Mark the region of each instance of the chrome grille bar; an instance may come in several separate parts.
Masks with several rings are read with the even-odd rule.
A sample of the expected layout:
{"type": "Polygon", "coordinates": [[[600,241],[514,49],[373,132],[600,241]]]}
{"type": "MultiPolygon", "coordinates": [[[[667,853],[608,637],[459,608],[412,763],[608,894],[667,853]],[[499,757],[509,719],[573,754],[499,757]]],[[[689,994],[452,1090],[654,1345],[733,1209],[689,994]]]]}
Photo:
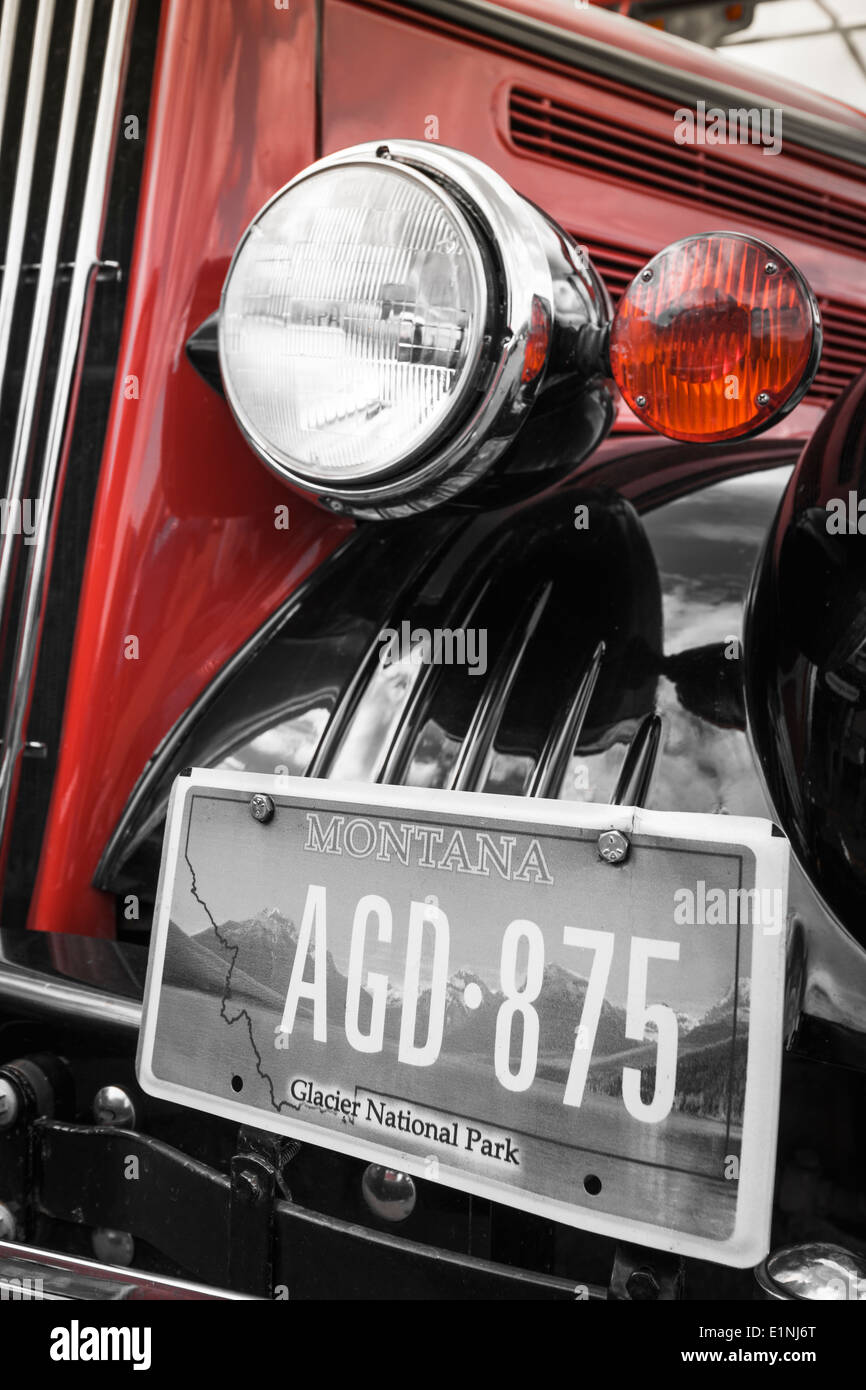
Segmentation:
{"type": "Polygon", "coordinates": [[[9,88],[19,9],[19,0],[5,0],[0,21],[0,151],[3,146],[3,133],[8,101],[9,88]]]}
{"type": "Polygon", "coordinates": [[[578,685],[561,721],[552,730],[529,784],[527,795],[534,797],[557,797],[562,786],[570,759],[580,736],[599,677],[605,652],[605,642],[599,642],[584,676],[578,685]]]}
{"type": "MultiPolygon", "coordinates": [[[[80,219],[74,265],[62,334],[37,495],[40,499],[33,545],[28,548],[21,623],[19,629],[3,738],[3,752],[0,767],[0,840],[5,833],[14,782],[23,746],[23,736],[32,693],[56,523],[56,505],[71,423],[69,408],[81,362],[81,351],[93,278],[98,261],[108,192],[109,175],[132,13],[132,0],[114,0],[102,71],[94,129],[80,219]]],[[[86,0],[87,27],[93,0],[86,0]]],[[[43,252],[42,267],[45,272],[47,257],[43,252]]],[[[55,209],[49,206],[49,224],[55,209]]],[[[81,14],[76,12],[76,32],[81,14]]],[[[75,66],[70,55],[69,72],[75,66]]],[[[66,149],[64,131],[60,136],[66,149]]]]}
{"type": "Polygon", "coordinates": [[[548,580],[530,600],[527,619],[516,624],[498,659],[451,771],[446,786],[452,790],[478,790],[483,786],[489,753],[525,653],[553,590],[553,582],[548,580]]]}
{"type": "MultiPolygon", "coordinates": [[[[11,212],[5,256],[5,265],[0,297],[0,392],[5,380],[11,330],[21,268],[34,170],[38,133],[42,107],[54,11],[54,0],[40,0],[33,39],[25,104],[19,145],[11,212]]],[[[6,30],[6,9],[4,5],[3,26],[6,30]]],[[[8,94],[3,92],[4,111],[8,94]]],[[[0,614],[6,611],[0,605],[0,614]]]]}
{"type": "MultiPolygon", "coordinates": [[[[400,721],[376,780],[384,784],[400,784],[404,779],[413,744],[418,731],[416,717],[435,679],[436,668],[431,664],[423,668],[417,680],[411,688],[408,698],[400,714],[400,721]]],[[[448,628],[468,626],[488,594],[492,582],[488,576],[483,581],[478,591],[465,608],[462,620],[458,619],[458,610],[451,611],[443,625],[448,628]]]]}
{"type": "Polygon", "coordinates": [[[660,716],[655,713],[644,716],[629,744],[616,786],[611,797],[610,805],[644,806],[648,794],[660,746],[662,723],[660,716]]]}
{"type": "MultiPolygon", "coordinates": [[[[309,777],[325,777],[333,775],[333,769],[348,738],[359,708],[379,669],[382,647],[380,631],[372,637],[353,677],[337,702],[305,774],[309,777]]],[[[443,534],[435,543],[430,553],[423,558],[419,572],[408,579],[395,596],[384,626],[391,626],[396,623],[410,592],[421,587],[440,559],[443,546],[447,543],[447,535],[443,534]]]]}
{"type": "MultiPolygon", "coordinates": [[[[80,103],[94,0],[79,0],[75,13],[39,274],[31,322],[6,491],[8,515],[18,517],[23,502],[32,450],[36,413],[47,348],[47,332],[59,261],[60,241],[70,180],[75,132],[80,103]]],[[[20,531],[13,525],[6,528],[0,536],[0,613],[6,614],[10,596],[14,559],[20,547],[20,531]]]]}

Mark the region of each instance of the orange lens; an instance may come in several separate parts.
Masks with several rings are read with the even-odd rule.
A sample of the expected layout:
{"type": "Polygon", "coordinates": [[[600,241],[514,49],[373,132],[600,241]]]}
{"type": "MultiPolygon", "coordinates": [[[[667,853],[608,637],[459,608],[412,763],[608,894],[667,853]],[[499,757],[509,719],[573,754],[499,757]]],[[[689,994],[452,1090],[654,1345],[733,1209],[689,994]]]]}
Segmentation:
{"type": "Polygon", "coordinates": [[[550,339],[550,318],[547,309],[538,296],[533,295],[530,333],[526,344],[522,374],[522,382],[527,383],[533,381],[541,372],[547,359],[550,339]]]}
{"type": "Polygon", "coordinates": [[[821,330],[817,308],[799,271],[770,245],[735,233],[714,233],[685,239],[663,250],[637,275],[617,308],[611,328],[610,357],[613,376],[631,409],[657,432],[672,438],[691,441],[725,440],[761,431],[793,407],[809,387],[820,358],[821,330]]]}

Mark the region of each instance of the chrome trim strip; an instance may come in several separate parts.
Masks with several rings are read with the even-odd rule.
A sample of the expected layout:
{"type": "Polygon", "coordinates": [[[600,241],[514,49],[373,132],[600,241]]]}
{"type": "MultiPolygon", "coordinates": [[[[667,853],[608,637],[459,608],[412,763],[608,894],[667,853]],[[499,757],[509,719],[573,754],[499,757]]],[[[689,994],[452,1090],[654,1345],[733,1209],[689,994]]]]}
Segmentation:
{"type": "Polygon", "coordinates": [[[141,1018],[141,1003],[4,958],[0,960],[0,1006],[13,1011],[21,1011],[25,1017],[38,1017],[71,1024],[89,1023],[138,1035],[141,1018]]]}
{"type": "MultiPolygon", "coordinates": [[[[4,726],[2,761],[0,765],[0,841],[5,833],[14,779],[23,746],[24,729],[29,708],[38,652],[56,520],[56,510],[69,415],[86,323],[87,303],[97,263],[107,200],[110,168],[133,8],[130,0],[114,0],[105,54],[74,263],[37,496],[41,499],[33,545],[29,547],[23,601],[23,612],[10,688],[10,702],[4,726]]],[[[88,13],[93,1],[87,0],[88,13]]]]}
{"type": "Polygon", "coordinates": [[[135,1037],[139,1027],[147,949],[97,938],[0,929],[0,1008],[13,1016],[54,1019],[61,1025],[82,1021],[135,1037]]]}
{"type": "MultiPolygon", "coordinates": [[[[417,15],[437,18],[455,26],[561,64],[659,95],[679,105],[694,105],[699,99],[721,107],[768,106],[768,97],[659,63],[624,49],[483,0],[400,0],[402,8],[417,15]]],[[[853,165],[866,166],[866,141],[863,130],[793,107],[781,106],[787,142],[847,161],[853,165]]],[[[354,0],[365,8],[376,8],[377,0],[354,0]]]]}
{"type": "Polygon", "coordinates": [[[662,721],[657,713],[646,715],[638,727],[629,744],[615,788],[609,804],[641,807],[645,804],[655,767],[661,741],[662,721]]]}
{"type": "Polygon", "coordinates": [[[34,169],[38,131],[42,107],[55,0],[40,0],[32,46],[27,89],[22,124],[4,263],[3,281],[0,290],[0,392],[5,380],[10,337],[21,268],[34,169]]]}
{"type": "Polygon", "coordinates": [[[7,109],[11,68],[13,59],[19,9],[19,0],[4,0],[0,25],[0,150],[2,150],[4,124],[7,109]]]}
{"type": "Polygon", "coordinates": [[[546,745],[536,766],[527,791],[527,796],[558,798],[572,754],[579,739],[599,677],[605,653],[605,643],[601,640],[595,649],[589,666],[566,709],[562,721],[552,729],[546,745]]]}
{"type": "Polygon", "coordinates": [[[111,1298],[110,1289],[119,1301],[148,1301],[162,1296],[181,1301],[186,1298],[243,1301],[258,1301],[251,1295],[201,1284],[193,1281],[139,1271],[133,1267],[118,1267],[52,1250],[11,1242],[0,1242],[0,1281],[15,1278],[29,1277],[40,1280],[46,1287],[46,1292],[33,1295],[36,1299],[61,1300],[99,1297],[100,1284],[106,1291],[100,1296],[106,1300],[111,1298]],[[60,1282],[61,1286],[49,1291],[52,1278],[60,1282]],[[63,1281],[69,1281],[68,1286],[63,1288],[63,1281]]]}
{"type": "Polygon", "coordinates": [[[489,754],[525,654],[553,590],[553,581],[549,580],[535,593],[527,606],[529,613],[527,621],[518,620],[503,648],[476,709],[460,750],[446,782],[447,789],[477,791],[483,788],[489,754]]]}

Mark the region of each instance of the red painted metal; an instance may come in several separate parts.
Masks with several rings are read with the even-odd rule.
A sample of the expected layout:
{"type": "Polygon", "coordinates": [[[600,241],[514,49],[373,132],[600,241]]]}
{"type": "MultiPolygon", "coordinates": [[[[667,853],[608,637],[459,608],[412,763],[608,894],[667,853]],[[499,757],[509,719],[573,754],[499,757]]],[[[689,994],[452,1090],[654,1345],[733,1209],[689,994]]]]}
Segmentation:
{"type": "Polygon", "coordinates": [[[75,643],[60,759],[29,926],[34,929],[106,936],[114,934],[114,899],[90,887],[96,863],[134,783],[167,731],[213,676],[303,577],[332,550],[347,529],[284,488],[251,454],[222,400],[201,381],[185,360],[184,344],[191,331],[216,307],[229,259],[241,232],[264,200],[315,157],[315,20],[313,0],[294,0],[287,11],[257,0],[208,0],[207,4],[168,0],[163,13],[134,264],[75,643]],[[290,506],[290,530],[275,529],[275,506],[290,506]],[[128,399],[123,385],[135,376],[139,397],[128,399]],[[138,659],[129,659],[132,636],[138,640],[138,659]]]}
{"type": "MultiPolygon", "coordinates": [[[[322,139],[324,154],[358,141],[394,137],[436,140],[468,151],[496,169],[522,194],[543,207],[586,247],[604,245],[608,256],[642,264],[665,246],[686,236],[726,229],[763,237],[793,261],[807,278],[823,308],[828,307],[826,367],[819,369],[818,385],[822,387],[774,429],[784,437],[806,438],[820,421],[826,398],[827,372],[844,362],[845,371],[831,373],[838,391],[862,364],[862,335],[857,327],[866,318],[866,249],[829,248],[816,237],[807,216],[800,227],[785,228],[762,222],[759,208],[745,195],[739,210],[725,210],[701,201],[697,179],[694,199],[616,176],[620,129],[638,131],[645,144],[676,154],[673,132],[674,102],[641,93],[627,83],[560,65],[486,41],[451,23],[437,23],[392,0],[326,0],[324,9],[322,139]],[[610,170],[561,164],[519,150],[510,134],[509,101],[514,88],[536,92],[553,102],[580,109],[610,128],[610,170]]],[[[676,42],[644,25],[592,8],[574,8],[557,0],[510,0],[509,8],[670,67],[680,67],[712,81],[737,81],[743,72],[710,50],[676,42]]],[[[733,191],[746,175],[753,185],[771,177],[808,201],[866,208],[866,189],[860,169],[794,146],[786,140],[779,154],[768,158],[757,145],[713,146],[711,152],[716,172],[726,172],[733,191]]],[[[784,101],[866,133],[866,118],[814,92],[790,91],[772,76],[750,71],[748,86],[767,102],[784,101]]],[[[619,401],[616,428],[636,432],[643,428],[619,401]]]]}
{"type": "MultiPolygon", "coordinates": [[[[736,62],[736,53],[722,53],[671,37],[647,24],[613,12],[615,0],[608,7],[594,0],[585,5],[581,0],[489,0],[493,10],[509,10],[548,26],[552,30],[569,31],[608,48],[633,53],[662,69],[680,70],[706,80],[765,97],[767,102],[802,111],[833,121],[866,135],[866,114],[798,82],[736,62]]],[[[454,22],[437,20],[425,13],[412,15],[412,0],[352,0],[355,5],[417,21],[419,28],[458,35],[461,28],[454,22]]],[[[474,41],[492,52],[504,52],[510,57],[521,57],[517,48],[478,37],[474,41]]],[[[555,61],[539,60],[551,70],[558,66],[555,61]]]]}
{"type": "MultiPolygon", "coordinates": [[[[672,113],[626,84],[576,71],[566,76],[548,70],[529,55],[508,54],[410,21],[405,11],[326,0],[323,52],[323,154],[358,141],[394,137],[425,139],[433,135],[443,144],[461,148],[490,164],[520,192],[544,208],[582,243],[599,242],[651,255],[682,237],[724,228],[764,237],[795,262],[818,294],[866,307],[864,251],[830,251],[804,233],[766,226],[747,199],[736,214],[650,188],[630,185],[588,167],[559,167],[516,150],[509,136],[508,101],[514,86],[546,93],[551,99],[592,111],[597,119],[642,130],[644,136],[674,149],[672,113]]],[[[768,158],[757,145],[713,146],[713,156],[728,168],[733,187],[742,169],[757,177],[769,173],[822,196],[866,206],[866,189],[860,169],[850,166],[842,173],[824,167],[822,159],[785,142],[780,154],[768,158]]],[[[521,3],[510,7],[547,15],[561,9],[562,22],[598,38],[600,23],[620,34],[620,44],[655,57],[659,43],[679,62],[684,48],[647,27],[591,8],[572,13],[567,5],[521,3]]],[[[689,45],[695,71],[718,77],[729,68],[712,54],[689,45]]],[[[776,80],[752,74],[752,87],[769,99],[778,93],[776,80]]],[[[835,112],[856,125],[858,117],[839,106],[835,112]]],[[[834,103],[812,94],[825,114],[834,103]]],[[[866,135],[866,117],[859,120],[866,135]]]]}
{"type": "MultiPolygon", "coordinates": [[[[266,0],[165,0],[135,258],[71,671],[62,749],[29,926],[38,929],[110,936],[114,928],[114,901],[90,887],[96,863],[138,776],[177,718],[288,592],[332,550],[347,530],[281,485],[247,449],[224,403],[190,370],[182,348],[189,333],[215,308],[234,243],[260,204],[316,155],[315,0],[294,0],[286,10],[266,0]],[[274,530],[274,506],[290,504],[292,529],[274,530]],[[139,380],[139,399],[126,399],[123,381],[134,374],[139,380]],[[125,642],[138,638],[138,660],[126,660],[125,642]]],[[[364,140],[402,136],[424,139],[435,114],[438,139],[483,158],[586,243],[601,242],[628,257],[718,226],[719,213],[578,168],[559,168],[519,153],[509,141],[505,118],[512,85],[543,89],[554,100],[587,104],[603,119],[641,121],[670,135],[670,116],[621,83],[587,76],[420,17],[387,0],[322,0],[322,153],[364,140]]],[[[556,0],[512,0],[511,8],[711,78],[731,75],[723,60],[598,10],[575,9],[556,0]]],[[[819,295],[866,312],[862,257],[830,251],[795,230],[772,239],[802,269],[819,295]]],[[[838,162],[786,148],[773,164],[829,197],[864,199],[862,178],[838,162]]],[[[866,121],[814,94],[797,94],[798,105],[866,130],[866,121]]],[[[766,163],[757,147],[726,150],[734,183],[739,168],[766,163]]],[[[724,219],[731,229],[762,234],[747,206],[724,219]]],[[[792,414],[786,429],[801,432],[814,426],[815,408],[802,407],[812,418],[792,414]]],[[[780,82],[759,80],[767,100],[792,98],[780,82]]]]}

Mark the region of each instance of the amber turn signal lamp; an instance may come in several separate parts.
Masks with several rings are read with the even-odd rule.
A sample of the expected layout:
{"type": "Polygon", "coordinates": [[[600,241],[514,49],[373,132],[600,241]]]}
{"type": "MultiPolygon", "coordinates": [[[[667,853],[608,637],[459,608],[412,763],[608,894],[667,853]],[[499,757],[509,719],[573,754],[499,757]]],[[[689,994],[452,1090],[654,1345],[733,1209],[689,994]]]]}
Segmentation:
{"type": "Polygon", "coordinates": [[[784,256],[763,241],[732,232],[718,232],[687,238],[664,249],[636,276],[617,308],[611,328],[610,359],[612,374],[632,411],[658,433],[678,440],[712,442],[755,434],[773,424],[800,401],[813,380],[820,359],[822,336],[817,304],[803,276],[784,256]]]}

